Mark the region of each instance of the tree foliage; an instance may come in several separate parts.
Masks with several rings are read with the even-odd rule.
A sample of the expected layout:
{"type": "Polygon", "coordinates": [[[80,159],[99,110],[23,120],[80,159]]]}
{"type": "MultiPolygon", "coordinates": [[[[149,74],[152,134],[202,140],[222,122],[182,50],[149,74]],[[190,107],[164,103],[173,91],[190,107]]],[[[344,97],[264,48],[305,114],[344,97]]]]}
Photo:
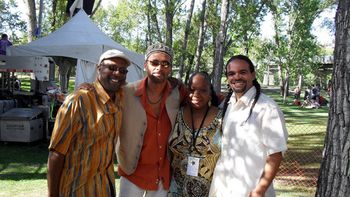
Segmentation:
{"type": "Polygon", "coordinates": [[[308,73],[317,71],[319,63],[317,57],[321,55],[321,51],[314,35],[311,34],[312,26],[315,19],[325,7],[329,7],[331,3],[320,0],[295,0],[291,1],[281,0],[276,1],[269,1],[267,4],[272,14],[275,32],[274,39],[269,42],[265,42],[262,46],[262,55],[260,55],[259,59],[265,59],[265,64],[275,65],[278,68],[279,84],[282,96],[286,97],[288,92],[289,86],[291,81],[301,87],[301,83],[304,76],[308,73]],[[265,57],[269,57],[267,62],[265,57]]]}
{"type": "Polygon", "coordinates": [[[145,43],[146,31],[147,25],[143,22],[146,21],[146,16],[142,11],[145,7],[144,1],[136,0],[126,1],[128,0],[120,0],[118,4],[109,6],[105,9],[99,9],[96,13],[93,19],[97,22],[98,26],[108,34],[111,38],[132,50],[141,53],[144,51],[146,45],[145,43]]]}
{"type": "MultiPolygon", "coordinates": [[[[222,19],[222,10],[223,0],[205,0],[205,11],[201,8],[204,0],[193,0],[194,4],[193,12],[189,11],[191,1],[177,0],[120,0],[106,7],[99,6],[105,0],[97,0],[95,4],[92,18],[101,29],[113,39],[132,50],[143,54],[149,44],[157,42],[164,42],[173,47],[175,52],[174,65],[174,71],[180,67],[181,78],[186,79],[191,72],[198,69],[208,71],[214,79],[215,87],[220,88],[223,66],[226,59],[235,54],[247,54],[262,68],[274,65],[280,67],[279,81],[282,91],[291,82],[295,84],[299,77],[311,72],[317,71],[315,57],[321,54],[320,47],[311,31],[313,22],[323,10],[334,4],[334,0],[276,0],[272,1],[260,0],[249,0],[227,1],[229,5],[224,26],[222,19]],[[275,34],[272,40],[264,40],[259,37],[261,28],[273,28],[275,34]],[[262,27],[261,23],[268,12],[272,14],[274,27],[262,27]],[[191,20],[188,19],[192,13],[191,20]]],[[[46,35],[60,27],[69,19],[65,13],[67,0],[44,0],[44,17],[42,33],[46,35]]],[[[21,21],[18,17],[12,21],[21,21]]],[[[40,0],[35,0],[36,6],[40,0]]],[[[4,6],[3,0],[0,6],[4,6]]],[[[14,25],[19,29],[19,25],[14,25]]],[[[11,3],[10,7],[15,5],[11,3]]]]}
{"type": "Polygon", "coordinates": [[[18,6],[16,1],[12,0],[8,1],[0,0],[0,8],[1,12],[0,17],[0,22],[1,20],[0,27],[1,31],[0,33],[4,33],[8,34],[13,41],[15,43],[20,42],[19,39],[20,39],[17,34],[17,32],[22,32],[26,31],[26,29],[25,22],[20,19],[20,11],[18,10],[18,6]]]}

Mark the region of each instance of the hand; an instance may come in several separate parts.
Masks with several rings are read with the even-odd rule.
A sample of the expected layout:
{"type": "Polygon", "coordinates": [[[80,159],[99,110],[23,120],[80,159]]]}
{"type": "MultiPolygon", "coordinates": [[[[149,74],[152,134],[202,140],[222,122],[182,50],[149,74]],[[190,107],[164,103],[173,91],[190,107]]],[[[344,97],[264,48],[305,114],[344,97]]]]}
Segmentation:
{"type": "Polygon", "coordinates": [[[93,91],[95,89],[93,85],[89,83],[85,82],[81,84],[80,84],[77,89],[80,90],[88,90],[93,91]]]}
{"type": "Polygon", "coordinates": [[[178,86],[183,85],[183,83],[179,80],[173,77],[168,77],[168,81],[169,81],[173,89],[174,88],[178,86]]]}
{"type": "Polygon", "coordinates": [[[256,190],[252,190],[254,191],[250,192],[249,197],[264,197],[265,196],[264,192],[263,192],[256,190]]]}

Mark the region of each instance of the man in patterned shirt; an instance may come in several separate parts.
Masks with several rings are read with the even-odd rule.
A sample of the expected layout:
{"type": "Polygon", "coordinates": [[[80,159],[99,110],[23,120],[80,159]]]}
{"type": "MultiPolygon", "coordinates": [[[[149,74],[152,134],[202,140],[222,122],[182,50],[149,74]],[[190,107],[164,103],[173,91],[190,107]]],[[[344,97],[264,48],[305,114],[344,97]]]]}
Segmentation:
{"type": "Polygon", "coordinates": [[[115,196],[114,156],[115,144],[117,140],[121,126],[122,111],[121,106],[122,93],[121,86],[125,84],[127,68],[130,64],[130,60],[125,54],[120,51],[112,49],[107,51],[101,55],[97,69],[98,76],[96,80],[93,84],[95,90],[79,90],[68,96],[58,112],[49,147],[48,168],[48,196],[115,196]]]}

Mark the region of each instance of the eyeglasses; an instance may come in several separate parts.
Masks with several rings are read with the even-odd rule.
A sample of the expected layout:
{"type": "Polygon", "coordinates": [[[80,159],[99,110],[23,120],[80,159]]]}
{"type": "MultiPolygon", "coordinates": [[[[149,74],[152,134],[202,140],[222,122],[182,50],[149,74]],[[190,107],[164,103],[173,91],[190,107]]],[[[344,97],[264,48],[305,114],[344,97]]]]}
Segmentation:
{"type": "Polygon", "coordinates": [[[117,71],[122,74],[127,74],[128,72],[127,68],[125,67],[119,67],[119,65],[115,64],[109,64],[105,65],[107,64],[102,64],[102,66],[106,66],[109,70],[115,72],[117,71]]]}
{"type": "Polygon", "coordinates": [[[155,67],[160,65],[165,68],[167,68],[171,66],[171,63],[169,61],[165,61],[153,60],[148,60],[151,64],[151,65],[155,67]]]}

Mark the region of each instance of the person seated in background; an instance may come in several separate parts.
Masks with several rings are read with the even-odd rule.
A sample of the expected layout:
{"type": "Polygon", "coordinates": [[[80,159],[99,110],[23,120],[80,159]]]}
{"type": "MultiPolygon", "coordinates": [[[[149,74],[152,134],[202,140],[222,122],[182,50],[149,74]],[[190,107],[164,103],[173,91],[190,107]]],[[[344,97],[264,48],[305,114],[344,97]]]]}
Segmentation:
{"type": "Polygon", "coordinates": [[[311,90],[311,100],[315,103],[319,104],[320,92],[319,85],[313,85],[312,89],[311,90]]]}
{"type": "Polygon", "coordinates": [[[12,46],[12,43],[8,40],[8,36],[7,34],[3,34],[1,35],[0,44],[0,55],[6,55],[6,49],[8,46],[12,46]]]}
{"type": "Polygon", "coordinates": [[[293,105],[295,105],[300,106],[301,104],[300,100],[301,88],[300,90],[299,86],[296,86],[294,90],[294,96],[293,105]]]}
{"type": "Polygon", "coordinates": [[[300,98],[301,91],[299,87],[300,86],[296,86],[294,90],[294,99],[295,99],[299,100],[300,98]]]}
{"type": "Polygon", "coordinates": [[[15,76],[14,75],[12,79],[13,83],[13,88],[15,91],[19,91],[21,88],[21,81],[15,76]]]}
{"type": "Polygon", "coordinates": [[[301,107],[310,108],[308,109],[313,108],[314,108],[318,109],[320,106],[320,104],[314,100],[312,99],[306,99],[301,105],[301,107]]]}
{"type": "Polygon", "coordinates": [[[188,86],[189,94],[188,101],[185,106],[181,107],[178,113],[174,129],[169,139],[169,147],[171,158],[172,177],[171,182],[170,191],[173,197],[192,196],[208,196],[211,182],[216,162],[220,156],[221,148],[221,125],[222,111],[217,107],[219,103],[216,95],[210,80],[210,76],[205,72],[196,72],[190,77],[188,86]]]}
{"type": "Polygon", "coordinates": [[[332,90],[332,82],[333,81],[329,80],[327,86],[327,91],[329,98],[331,96],[332,90]]]}

